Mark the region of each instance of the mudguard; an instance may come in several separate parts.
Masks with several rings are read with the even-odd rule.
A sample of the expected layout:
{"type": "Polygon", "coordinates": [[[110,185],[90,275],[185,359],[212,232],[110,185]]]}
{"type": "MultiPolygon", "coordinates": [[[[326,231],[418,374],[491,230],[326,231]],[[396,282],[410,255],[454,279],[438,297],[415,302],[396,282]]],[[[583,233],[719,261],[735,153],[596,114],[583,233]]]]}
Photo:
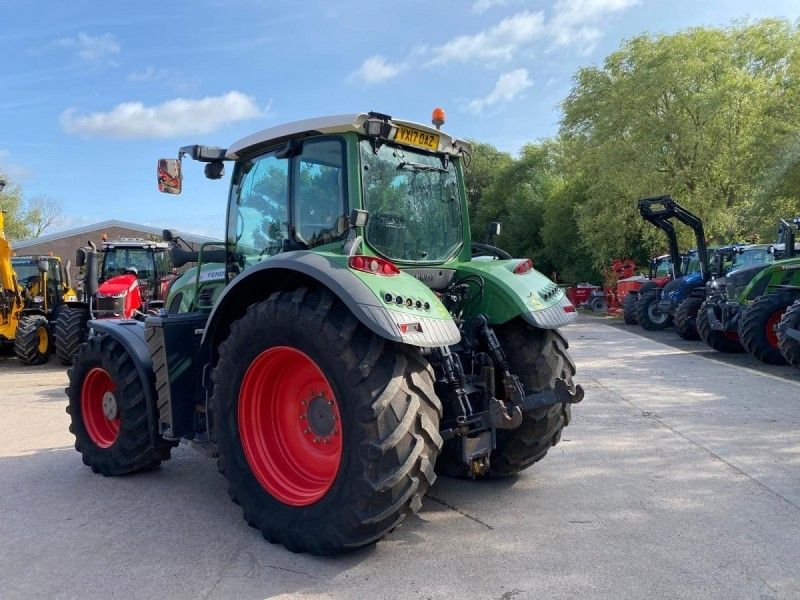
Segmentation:
{"type": "Polygon", "coordinates": [[[249,267],[226,287],[213,308],[203,334],[202,345],[210,344],[220,323],[225,321],[224,315],[238,302],[237,295],[244,293],[251,295],[253,282],[258,280],[259,299],[268,297],[271,292],[279,289],[289,273],[297,273],[320,283],[338,297],[361,323],[383,338],[409,345],[423,347],[449,346],[460,342],[460,332],[450,315],[432,291],[414,277],[405,273],[388,277],[351,270],[347,266],[347,257],[337,254],[302,250],[283,253],[249,267]]]}
{"type": "Polygon", "coordinates": [[[577,319],[577,312],[562,289],[541,273],[533,269],[521,274],[514,273],[514,269],[525,259],[514,259],[510,260],[474,260],[458,265],[457,279],[462,280],[469,276],[479,276],[483,283],[483,291],[468,308],[469,314],[485,314],[493,325],[501,324],[519,316],[532,325],[544,329],[553,329],[570,324],[577,319]]]}
{"type": "Polygon", "coordinates": [[[144,336],[145,328],[143,322],[131,319],[102,319],[102,320],[89,320],[89,328],[96,333],[105,333],[121,344],[126,351],[132,358],[144,391],[147,410],[148,427],[150,434],[151,442],[155,445],[157,436],[157,418],[155,412],[157,399],[152,360],[144,336]]]}

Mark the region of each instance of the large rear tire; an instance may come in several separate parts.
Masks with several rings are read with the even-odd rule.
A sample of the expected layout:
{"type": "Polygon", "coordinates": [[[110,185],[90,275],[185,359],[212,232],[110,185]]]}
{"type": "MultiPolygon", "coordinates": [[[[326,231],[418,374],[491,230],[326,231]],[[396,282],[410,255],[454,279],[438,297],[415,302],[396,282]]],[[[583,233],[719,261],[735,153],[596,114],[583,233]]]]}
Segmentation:
{"type": "Polygon", "coordinates": [[[721,307],[714,301],[705,300],[700,306],[696,318],[696,326],[701,339],[710,347],[717,351],[725,353],[743,353],[744,349],[739,339],[737,332],[725,332],[712,329],[709,322],[707,311],[711,307],[717,319],[721,318],[721,307]]]}
{"type": "Polygon", "coordinates": [[[46,317],[42,315],[30,315],[21,318],[16,328],[14,343],[14,352],[20,362],[27,365],[39,365],[47,362],[52,347],[49,323],[46,317]]]}
{"type": "Polygon", "coordinates": [[[675,313],[674,322],[674,326],[679,335],[684,339],[689,340],[696,340],[701,339],[698,332],[696,320],[699,309],[705,299],[696,297],[688,297],[678,307],[675,313]]]}
{"type": "Polygon", "coordinates": [[[786,331],[791,330],[800,330],[800,301],[795,301],[784,313],[778,325],[778,329],[779,347],[784,358],[790,365],[800,368],[800,341],[786,335],[786,331]]]}
{"type": "Polygon", "coordinates": [[[652,291],[640,295],[635,307],[635,313],[637,321],[645,330],[652,331],[662,330],[669,327],[671,320],[669,314],[658,311],[657,305],[659,298],[658,294],[652,291]]]}
{"type": "Polygon", "coordinates": [[[73,357],[82,343],[86,341],[88,334],[88,322],[90,315],[88,309],[84,308],[65,307],[58,316],[54,324],[55,342],[55,351],[59,361],[64,365],[72,364],[73,357]]]}
{"type": "Polygon", "coordinates": [[[176,444],[159,438],[153,444],[148,424],[146,398],[142,382],[137,372],[134,361],[121,344],[106,334],[99,334],[80,346],[74,358],[73,366],[68,370],[69,384],[66,390],[68,398],[67,412],[71,418],[70,431],[76,438],[75,449],[82,454],[84,464],[97,473],[105,475],[119,475],[151,468],[170,458],[170,449],[176,444]]]}
{"type": "Polygon", "coordinates": [[[786,292],[775,292],[760,297],[750,303],[741,318],[739,328],[739,334],[743,346],[751,355],[765,363],[779,365],[787,364],[786,360],[781,353],[776,328],[786,310],[797,298],[797,294],[786,292]]]}
{"type": "Polygon", "coordinates": [[[625,324],[633,325],[637,324],[635,308],[639,296],[637,292],[629,292],[625,297],[623,301],[623,318],[625,324]]]}
{"type": "Polygon", "coordinates": [[[234,323],[226,340],[219,347],[219,360],[212,373],[213,393],[208,406],[220,455],[217,466],[229,482],[228,493],[242,507],[245,520],[261,531],[267,540],[283,544],[291,551],[327,555],[342,554],[378,541],[420,507],[422,497],[435,479],[434,467],[443,441],[438,430],[442,408],[433,388],[433,371],[417,349],[384,340],[361,325],[344,304],[326,291],[302,289],[274,294],[267,300],[250,306],[244,316],[234,323]],[[280,446],[289,451],[276,453],[280,446]]]}
{"type": "MultiPolygon", "coordinates": [[[[546,330],[533,327],[518,318],[508,323],[495,327],[495,332],[507,356],[512,372],[519,377],[527,394],[553,389],[557,378],[563,378],[571,385],[575,370],[575,365],[568,353],[568,343],[558,330],[546,330]]],[[[543,459],[551,447],[560,441],[563,428],[569,424],[571,417],[571,404],[563,403],[524,413],[522,425],[514,430],[497,430],[497,446],[490,456],[490,476],[503,477],[515,474],[543,459]]]]}

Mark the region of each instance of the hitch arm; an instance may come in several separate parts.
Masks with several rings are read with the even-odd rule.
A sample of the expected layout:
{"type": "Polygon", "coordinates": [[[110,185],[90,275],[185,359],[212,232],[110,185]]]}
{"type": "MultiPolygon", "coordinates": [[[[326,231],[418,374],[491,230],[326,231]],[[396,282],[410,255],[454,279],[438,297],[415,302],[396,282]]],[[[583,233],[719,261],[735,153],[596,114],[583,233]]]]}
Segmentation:
{"type": "Polygon", "coordinates": [[[573,389],[563,378],[557,378],[553,389],[527,395],[522,404],[522,411],[526,412],[537,409],[563,403],[567,403],[571,404],[581,402],[584,397],[584,391],[581,385],[575,385],[573,389]]]}

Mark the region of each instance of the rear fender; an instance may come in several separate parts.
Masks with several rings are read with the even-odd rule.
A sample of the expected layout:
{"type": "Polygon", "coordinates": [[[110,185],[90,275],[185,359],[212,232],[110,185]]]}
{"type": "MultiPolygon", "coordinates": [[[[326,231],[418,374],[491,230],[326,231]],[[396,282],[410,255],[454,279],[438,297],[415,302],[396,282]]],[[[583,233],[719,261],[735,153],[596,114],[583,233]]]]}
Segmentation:
{"type": "Polygon", "coordinates": [[[468,314],[485,314],[492,325],[501,324],[520,316],[530,324],[543,329],[553,329],[567,325],[577,320],[577,312],[562,289],[541,273],[533,269],[523,274],[514,274],[514,270],[524,259],[473,261],[459,264],[456,279],[461,280],[469,276],[477,276],[483,280],[483,290],[467,308],[468,314]]]}
{"type": "Polygon", "coordinates": [[[155,412],[156,408],[156,400],[155,379],[153,371],[153,365],[144,335],[145,329],[143,322],[130,319],[105,319],[89,321],[89,327],[96,333],[106,334],[122,345],[128,354],[133,360],[137,374],[142,384],[145,396],[147,419],[151,442],[155,445],[157,436],[156,424],[157,420],[155,412]]]}
{"type": "Polygon", "coordinates": [[[301,287],[324,286],[342,301],[362,324],[381,337],[400,343],[421,347],[452,346],[460,341],[460,332],[446,309],[430,289],[414,277],[405,273],[389,277],[355,271],[347,268],[347,256],[323,252],[293,251],[280,254],[250,267],[232,281],[220,296],[211,313],[203,335],[202,344],[214,347],[223,340],[230,323],[242,316],[249,305],[268,298],[273,292],[301,287]],[[412,306],[385,301],[385,294],[412,300],[412,306]],[[421,332],[410,330],[402,334],[400,326],[405,323],[418,324],[421,332]],[[416,301],[429,306],[428,310],[416,309],[416,301]]]}

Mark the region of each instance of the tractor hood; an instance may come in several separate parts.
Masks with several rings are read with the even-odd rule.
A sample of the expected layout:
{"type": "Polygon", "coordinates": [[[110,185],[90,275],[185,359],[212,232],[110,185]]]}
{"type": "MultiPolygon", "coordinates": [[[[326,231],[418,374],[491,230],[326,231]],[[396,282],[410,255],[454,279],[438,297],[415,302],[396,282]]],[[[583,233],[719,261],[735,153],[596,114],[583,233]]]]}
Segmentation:
{"type": "Polygon", "coordinates": [[[737,297],[759,272],[761,272],[767,265],[760,264],[741,268],[730,272],[725,276],[726,294],[730,300],[737,297]]]}
{"type": "Polygon", "coordinates": [[[124,274],[115,276],[100,284],[97,290],[98,296],[112,297],[124,295],[130,291],[138,282],[137,276],[131,274],[124,274]]]}

